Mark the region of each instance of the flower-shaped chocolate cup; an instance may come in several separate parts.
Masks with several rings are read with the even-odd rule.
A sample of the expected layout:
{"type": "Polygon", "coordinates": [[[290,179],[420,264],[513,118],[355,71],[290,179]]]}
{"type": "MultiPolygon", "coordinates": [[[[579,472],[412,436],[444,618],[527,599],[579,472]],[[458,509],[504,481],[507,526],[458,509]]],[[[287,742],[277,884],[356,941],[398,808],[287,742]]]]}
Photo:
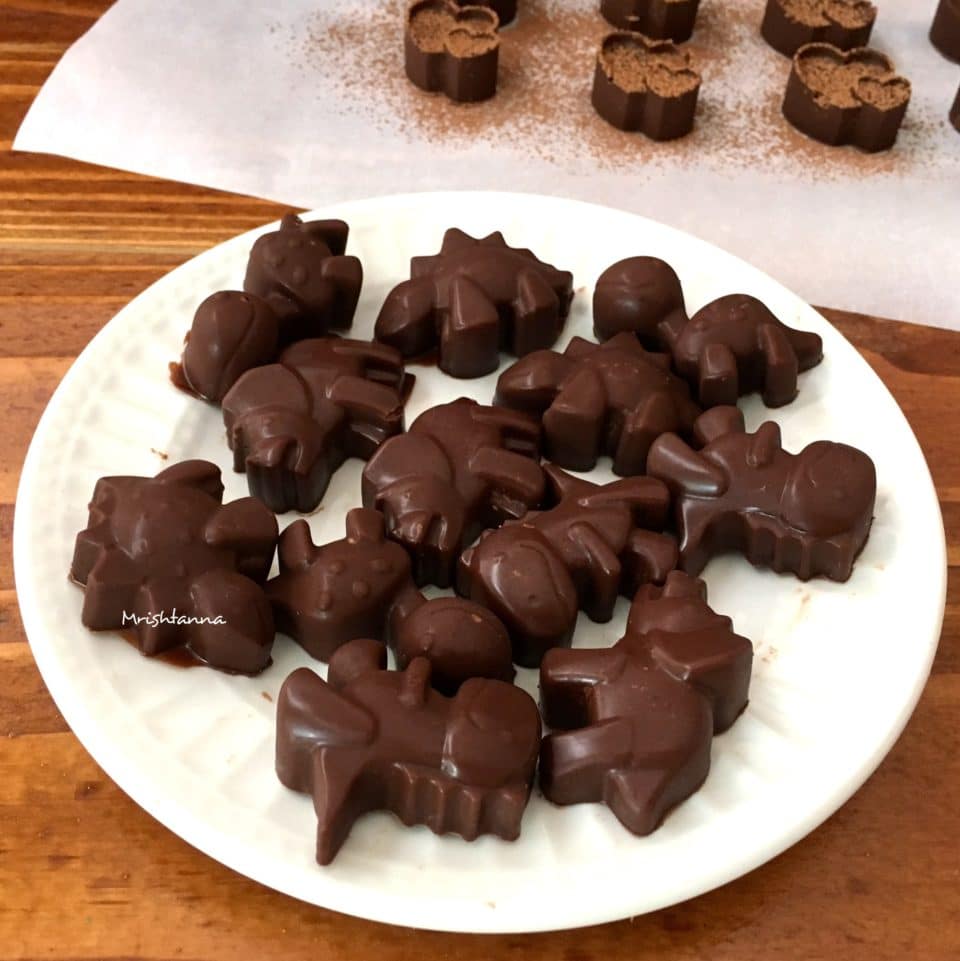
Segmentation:
{"type": "Polygon", "coordinates": [[[845,52],[827,44],[804,45],[795,55],[783,105],[783,114],[798,130],[828,145],[854,145],[867,152],[886,150],[893,146],[910,100],[911,88],[909,81],[897,75],[893,63],[883,54],[865,47],[845,52]]]}
{"type": "Polygon", "coordinates": [[[828,43],[844,51],[863,46],[868,42],[877,14],[876,7],[867,0],[768,0],[761,26],[761,34],[769,45],[782,54],[792,57],[801,46],[816,42],[828,43]]]}
{"type": "Polygon", "coordinates": [[[639,32],[649,37],[683,42],[689,39],[693,32],[700,0],[601,0],[600,11],[603,17],[614,26],[624,30],[639,32]]]}

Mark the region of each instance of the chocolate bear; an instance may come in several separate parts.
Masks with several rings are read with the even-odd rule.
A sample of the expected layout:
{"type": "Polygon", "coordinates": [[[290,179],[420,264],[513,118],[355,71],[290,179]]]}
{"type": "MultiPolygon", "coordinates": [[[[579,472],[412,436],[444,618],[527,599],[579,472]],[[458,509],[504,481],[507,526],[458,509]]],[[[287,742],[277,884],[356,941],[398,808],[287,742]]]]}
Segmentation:
{"type": "Polygon", "coordinates": [[[522,358],[499,376],[494,403],[542,416],[546,458],[572,470],[590,470],[602,454],[612,457],[614,472],[623,476],[643,473],[650,443],[667,430],[688,433],[700,411],[691,398],[687,385],[669,371],[669,359],[663,355],[647,353],[631,333],[621,333],[600,346],[575,336],[562,353],[544,349],[522,358]]]}
{"type": "Polygon", "coordinates": [[[270,568],[277,539],[277,521],[271,512],[254,498],[244,498],[224,505],[219,467],[206,461],[192,460],[173,465],[152,478],[128,476],[103,477],[97,482],[89,509],[88,526],[77,535],[70,576],[85,588],[81,622],[92,630],[117,630],[131,626],[140,651],[150,657],[183,646],[198,660],[228,672],[257,674],[269,664],[274,632],[270,607],[262,587],[270,568]]]}
{"type": "Polygon", "coordinates": [[[544,723],[555,732],[543,738],[539,780],[546,798],[558,804],[604,802],[628,830],[642,836],[656,829],[670,809],[699,789],[709,772],[712,735],[726,730],[746,707],[752,662],[752,644],[733,632],[731,619],[717,614],[707,605],[705,583],[676,570],[668,575],[664,587],[642,586],[633,602],[625,636],[613,648],[588,650],[550,650],[541,664],[540,683],[544,723]]]}
{"type": "Polygon", "coordinates": [[[412,556],[416,584],[433,583],[446,588],[453,580],[456,560],[463,548],[483,530],[522,515],[541,502],[545,481],[539,463],[539,424],[530,416],[462,399],[428,409],[415,420],[408,432],[383,444],[364,469],[362,483],[363,505],[383,511],[390,536],[401,543],[412,556]]]}
{"type": "Polygon", "coordinates": [[[437,834],[453,832],[470,841],[485,833],[511,840],[519,836],[521,818],[528,800],[539,748],[540,720],[536,704],[523,690],[500,681],[476,678],[467,681],[451,700],[429,687],[430,663],[424,658],[414,658],[403,671],[386,671],[386,649],[375,641],[359,638],[342,647],[332,656],[326,682],[306,668],[293,672],[284,683],[278,698],[276,768],[280,781],[291,789],[312,795],[318,820],[316,856],[322,866],[332,862],[359,816],[374,810],[390,810],[406,825],[424,824],[437,834]]]}
{"type": "Polygon", "coordinates": [[[311,511],[321,500],[333,474],[347,457],[369,458],[385,439],[403,431],[403,409],[410,382],[398,352],[384,345],[333,337],[300,341],[285,350],[277,363],[254,368],[242,375],[222,400],[223,416],[236,471],[246,472],[250,491],[277,513],[288,510],[311,511]]]}
{"type": "Polygon", "coordinates": [[[440,254],[411,259],[411,279],[398,285],[388,294],[376,322],[376,338],[399,349],[404,357],[415,357],[439,348],[438,366],[453,377],[470,378],[485,375],[497,368],[501,348],[519,356],[553,344],[562,329],[573,296],[572,275],[540,261],[530,250],[509,247],[499,231],[477,240],[457,229],[448,229],[444,236],[440,254]]]}
{"type": "Polygon", "coordinates": [[[520,521],[482,535],[478,543],[462,553],[458,573],[458,592],[492,610],[503,622],[511,636],[514,662],[529,667],[538,666],[547,649],[570,644],[579,608],[597,623],[610,620],[618,594],[631,596],[642,582],[660,582],[677,564],[677,547],[672,538],[649,529],[661,530],[668,516],[669,496],[666,487],[652,478],[636,477],[599,485],[575,477],[550,464],[543,468],[550,480],[555,506],[543,511],[531,511],[520,521]]]}
{"type": "Polygon", "coordinates": [[[746,433],[742,413],[735,407],[717,407],[703,415],[695,426],[695,438],[704,447],[696,452],[675,434],[665,434],[652,445],[648,462],[648,473],[665,481],[674,497],[680,538],[680,562],[683,570],[697,575],[715,554],[730,550],[743,553],[752,564],[795,573],[802,581],[821,574],[839,582],[849,579],[854,561],[865,544],[871,526],[876,493],[875,466],[868,456],[855,448],[826,441],[813,442],[796,456],[782,449],[779,425],[767,421],[753,434],[746,433]]]}

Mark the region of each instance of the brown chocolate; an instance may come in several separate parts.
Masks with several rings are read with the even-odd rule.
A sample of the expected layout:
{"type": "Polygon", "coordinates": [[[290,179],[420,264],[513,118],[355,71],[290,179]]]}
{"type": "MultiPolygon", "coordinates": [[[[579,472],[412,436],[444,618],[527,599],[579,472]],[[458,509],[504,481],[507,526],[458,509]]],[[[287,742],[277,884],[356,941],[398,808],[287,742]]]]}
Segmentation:
{"type": "Polygon", "coordinates": [[[784,324],[758,299],[744,294],[730,294],[712,301],[687,321],[681,312],[675,312],[657,327],[662,344],[672,353],[674,369],[691,384],[702,408],[735,404],[739,396],[758,391],[768,407],[777,407],[790,403],[797,395],[798,373],[816,366],[822,359],[822,339],[815,333],[793,329],[784,324]]]}
{"type": "Polygon", "coordinates": [[[960,0],[940,0],[929,34],[931,42],[940,52],[945,57],[956,62],[960,62],[960,0]]]}
{"type": "Polygon", "coordinates": [[[240,377],[222,400],[223,416],[236,471],[246,472],[250,491],[275,511],[312,511],[322,499],[334,471],[349,457],[369,458],[384,440],[403,431],[403,410],[408,384],[399,352],[382,344],[330,337],[300,341],[285,349],[278,363],[253,368],[240,377]]]}
{"type": "Polygon", "coordinates": [[[416,657],[424,657],[431,662],[431,686],[450,697],[470,678],[480,677],[512,682],[514,675],[510,638],[504,626],[489,609],[459,597],[441,597],[430,600],[422,599],[410,605],[398,618],[399,622],[392,632],[391,645],[395,651],[398,669],[405,669],[416,657]]]}
{"type": "Polygon", "coordinates": [[[760,32],[769,45],[790,58],[804,45],[816,42],[829,44],[841,50],[848,50],[867,45],[877,14],[877,8],[867,0],[767,0],[760,32]]]}
{"type": "Polygon", "coordinates": [[[398,349],[406,357],[415,357],[439,349],[438,366],[451,376],[467,378],[488,374],[498,367],[500,349],[518,356],[552,345],[561,332],[573,297],[572,275],[541,261],[530,250],[509,247],[499,231],[477,240],[457,229],[448,229],[444,236],[440,254],[411,259],[411,279],[398,285],[387,296],[376,322],[376,338],[398,349]]]}
{"type": "Polygon", "coordinates": [[[672,328],[683,325],[687,319],[682,288],[678,276],[670,265],[655,257],[639,256],[621,260],[607,268],[597,280],[593,300],[594,334],[598,340],[605,341],[620,333],[628,331],[634,333],[644,348],[655,352],[663,349],[663,341],[659,331],[661,323],[672,328]]]}
{"type": "Polygon", "coordinates": [[[730,619],[713,612],[706,603],[706,585],[680,572],[672,572],[662,589],[650,586],[641,589],[634,600],[626,634],[612,649],[549,651],[539,672],[544,723],[555,730],[543,739],[539,780],[545,796],[557,804],[603,802],[634,834],[647,835],[657,828],[669,810],[700,788],[709,771],[712,735],[727,729],[746,706],[752,662],[752,644],[733,632],[730,619]]]}
{"type": "Polygon", "coordinates": [[[498,17],[500,26],[504,26],[510,23],[516,18],[518,5],[517,0],[456,0],[457,4],[462,7],[473,5],[487,7],[494,11],[498,17]]]}
{"type": "Polygon", "coordinates": [[[601,0],[600,12],[609,23],[623,30],[639,32],[654,39],[668,39],[678,43],[688,40],[693,32],[700,0],[601,0]]]}
{"type": "Polygon", "coordinates": [[[276,769],[280,781],[291,789],[312,795],[318,820],[316,858],[323,866],[333,860],[359,816],[374,810],[390,810],[406,825],[424,824],[437,834],[455,832],[468,841],[489,833],[509,841],[518,838],[522,815],[528,800],[539,748],[540,720],[535,702],[523,690],[501,681],[477,678],[468,680],[451,700],[430,687],[430,661],[415,657],[403,671],[386,671],[386,649],[374,640],[358,639],[341,648],[331,659],[327,682],[303,667],[289,675],[279,693],[277,716],[276,769]]]}
{"type": "Polygon", "coordinates": [[[317,547],[313,542],[307,522],[301,519],[288,526],[280,536],[278,548],[279,574],[267,583],[267,592],[273,606],[277,629],[292,637],[314,658],[325,661],[342,645],[356,637],[386,638],[392,621],[399,624],[407,609],[412,610],[421,602],[411,577],[409,560],[403,548],[386,538],[383,516],[376,511],[357,508],[348,512],[346,519],[346,538],[317,547]]]}
{"type": "Polygon", "coordinates": [[[892,148],[910,101],[911,86],[908,80],[896,74],[892,61],[882,53],[866,48],[858,48],[845,52],[827,44],[813,43],[800,48],[795,54],[783,104],[783,114],[790,123],[806,135],[829,145],[853,145],[867,152],[876,152],[892,148]]]}
{"type": "Polygon", "coordinates": [[[596,111],[613,126],[626,131],[639,131],[656,142],[680,138],[692,130],[701,80],[700,74],[692,68],[689,54],[668,40],[652,40],[640,33],[614,32],[604,37],[597,57],[591,100],[596,111]]]}
{"type": "Polygon", "coordinates": [[[499,17],[489,6],[460,5],[452,0],[418,0],[408,8],[404,36],[405,68],[408,78],[418,87],[429,92],[443,92],[449,99],[460,102],[475,102],[488,99],[496,93],[499,50],[499,17]]]}
{"type": "Polygon", "coordinates": [[[652,478],[636,477],[599,485],[577,478],[549,464],[544,469],[550,481],[555,506],[543,511],[531,511],[520,521],[482,535],[478,543],[463,552],[458,571],[458,592],[488,607],[501,619],[510,634],[515,663],[535,668],[550,647],[569,646],[580,608],[595,622],[610,621],[617,595],[632,596],[641,583],[660,582],[677,564],[677,547],[673,539],[660,533],[668,517],[669,497],[666,487],[652,478]]]}
{"type": "Polygon", "coordinates": [[[680,567],[693,575],[699,574],[713,555],[730,551],[742,552],[753,565],[796,574],[802,581],[820,575],[839,581],[848,580],[855,560],[866,542],[872,522],[876,491],[875,465],[865,453],[846,445],[819,440],[795,455],[782,449],[779,426],[767,421],[754,434],[746,433],[742,413],[734,407],[716,407],[701,416],[694,430],[702,449],[696,452],[675,434],[665,434],[651,446],[647,472],[665,481],[673,494],[680,539],[680,567]]]}
{"type": "Polygon", "coordinates": [[[950,112],[950,120],[954,127],[960,132],[960,89],[958,89],[957,95],[950,112]]]}
{"type": "Polygon", "coordinates": [[[563,353],[542,350],[521,359],[501,374],[497,386],[495,403],[542,416],[545,456],[561,466],[578,471],[594,468],[600,455],[611,456],[613,471],[620,475],[643,474],[650,443],[667,430],[688,434],[699,412],[685,382],[671,373],[666,355],[647,353],[631,333],[620,333],[600,346],[575,336],[563,353]]]}
{"type": "Polygon", "coordinates": [[[139,650],[150,657],[184,646],[196,659],[227,672],[257,674],[269,664],[274,635],[273,618],[262,585],[269,572],[277,539],[277,522],[271,511],[251,497],[224,504],[219,467],[206,461],[192,460],[173,465],[152,478],[121,476],[100,478],[95,487],[87,527],[77,535],[70,576],[85,588],[81,622],[93,630],[132,629],[139,650]]]}
{"type": "Polygon", "coordinates": [[[338,220],[304,222],[292,212],[283,217],[277,230],[259,236],[251,250],[244,282],[244,291],[267,300],[279,318],[279,343],[281,347],[302,339],[321,336],[329,331],[346,329],[351,326],[362,283],[362,266],[356,257],[344,255],[348,232],[348,224],[338,220]]]}
{"type": "Polygon", "coordinates": [[[541,503],[545,480],[539,464],[540,425],[526,414],[478,404],[463,397],[453,402],[428,409],[415,420],[407,433],[386,442],[364,468],[362,483],[363,505],[381,510],[386,517],[389,535],[407,549],[412,559],[417,584],[433,583],[443,587],[451,585],[458,554],[485,529],[519,516],[541,503]]]}

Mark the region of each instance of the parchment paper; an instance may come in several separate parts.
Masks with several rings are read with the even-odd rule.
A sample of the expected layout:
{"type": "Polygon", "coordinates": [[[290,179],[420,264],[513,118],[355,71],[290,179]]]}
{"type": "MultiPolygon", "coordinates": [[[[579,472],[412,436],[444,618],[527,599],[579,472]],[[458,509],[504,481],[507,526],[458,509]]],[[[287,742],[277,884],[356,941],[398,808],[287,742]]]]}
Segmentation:
{"type": "Polygon", "coordinates": [[[463,107],[415,90],[403,76],[401,34],[404,0],[284,0],[166,0],[121,0],[68,52],[42,90],[17,135],[14,146],[312,207],[382,193],[455,188],[511,189],[563,195],[622,207],[688,230],[746,258],[815,303],[960,329],[960,136],[945,119],[960,82],[960,68],[942,58],[926,39],[937,0],[882,0],[871,45],[888,53],[913,84],[913,98],[896,148],[872,158],[851,148],[827,148],[798,135],[779,114],[790,62],[767,47],[758,34],[764,0],[704,0],[690,52],[704,75],[696,129],[688,138],[663,146],[616,131],[595,115],[588,101],[595,53],[606,27],[593,0],[522,0],[519,23],[503,31],[499,93],[487,104],[463,107]]]}

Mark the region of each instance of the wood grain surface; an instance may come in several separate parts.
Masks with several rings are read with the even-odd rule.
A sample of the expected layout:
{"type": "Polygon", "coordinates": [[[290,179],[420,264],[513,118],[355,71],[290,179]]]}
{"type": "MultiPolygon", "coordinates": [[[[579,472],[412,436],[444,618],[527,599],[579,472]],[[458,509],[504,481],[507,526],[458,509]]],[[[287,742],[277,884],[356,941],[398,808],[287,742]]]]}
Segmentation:
{"type": "MultiPolygon", "coordinates": [[[[9,547],[19,469],[40,412],[72,359],[123,304],[173,267],[214,244],[278,215],[280,209],[266,202],[141,177],[49,157],[10,153],[11,138],[34,95],[63,52],[110,5],[104,0],[0,0],[0,446],[0,901],[0,959],[283,959],[559,959],[697,959],[751,961],[810,959],[943,961],[960,958],[960,855],[955,824],[960,805],[960,632],[960,334],[827,310],[826,315],[854,342],[900,402],[927,455],[943,505],[951,568],[945,628],[932,676],[913,719],[890,755],[861,791],[820,829],[765,867],[698,899],[635,920],[567,933],[495,937],[427,933],[365,922],[301,904],[233,873],[196,851],[145,814],[98,769],[59,715],[36,669],[19,620],[9,547]]],[[[868,664],[851,684],[869,684],[868,664]]]]}

